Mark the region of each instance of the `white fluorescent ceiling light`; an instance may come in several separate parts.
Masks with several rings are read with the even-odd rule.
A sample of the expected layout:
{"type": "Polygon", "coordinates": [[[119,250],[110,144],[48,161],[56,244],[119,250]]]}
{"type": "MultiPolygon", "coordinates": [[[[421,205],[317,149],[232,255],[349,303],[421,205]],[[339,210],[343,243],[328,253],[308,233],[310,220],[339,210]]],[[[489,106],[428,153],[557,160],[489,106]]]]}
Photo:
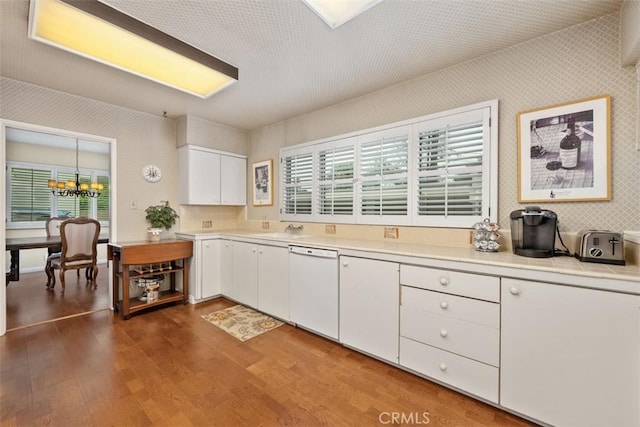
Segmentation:
{"type": "Polygon", "coordinates": [[[302,0],[308,6],[333,29],[334,29],[354,18],[381,2],[383,0],[302,0]]]}
{"type": "Polygon", "coordinates": [[[238,78],[238,69],[202,51],[125,14],[97,0],[31,0],[29,15],[29,38],[54,46],[202,98],[206,98],[236,82],[238,78]]]}

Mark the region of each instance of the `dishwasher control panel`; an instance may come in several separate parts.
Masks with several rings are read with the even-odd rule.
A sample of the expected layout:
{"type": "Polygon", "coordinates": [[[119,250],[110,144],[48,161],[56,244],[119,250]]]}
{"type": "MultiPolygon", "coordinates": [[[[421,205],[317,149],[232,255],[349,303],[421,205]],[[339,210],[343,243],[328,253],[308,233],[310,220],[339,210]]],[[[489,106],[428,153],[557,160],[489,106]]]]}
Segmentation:
{"type": "Polygon", "coordinates": [[[297,246],[289,246],[289,253],[295,254],[313,256],[327,258],[337,258],[339,253],[335,250],[316,248],[297,246]]]}

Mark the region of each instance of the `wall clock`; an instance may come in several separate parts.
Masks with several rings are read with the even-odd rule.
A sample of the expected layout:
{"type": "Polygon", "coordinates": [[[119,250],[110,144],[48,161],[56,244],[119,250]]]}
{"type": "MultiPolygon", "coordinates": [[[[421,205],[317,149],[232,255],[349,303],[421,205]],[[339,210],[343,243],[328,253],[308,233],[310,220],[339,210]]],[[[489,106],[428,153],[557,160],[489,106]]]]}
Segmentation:
{"type": "Polygon", "coordinates": [[[142,175],[144,179],[148,182],[154,183],[159,181],[161,178],[161,172],[160,168],[154,165],[147,165],[142,168],[142,175]]]}

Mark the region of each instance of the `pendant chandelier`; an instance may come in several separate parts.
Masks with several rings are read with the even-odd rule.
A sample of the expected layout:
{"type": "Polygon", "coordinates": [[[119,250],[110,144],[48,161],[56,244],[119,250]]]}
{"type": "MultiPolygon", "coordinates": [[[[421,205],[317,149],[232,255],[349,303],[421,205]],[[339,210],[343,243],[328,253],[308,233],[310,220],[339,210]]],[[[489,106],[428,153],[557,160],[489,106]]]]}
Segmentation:
{"type": "Polygon", "coordinates": [[[103,184],[97,182],[85,183],[81,183],[79,179],[79,168],[78,164],[79,148],[79,142],[76,138],[76,158],[75,181],[71,180],[65,182],[63,181],[57,181],[52,179],[48,180],[48,186],[51,190],[53,195],[58,196],[63,196],[88,197],[97,198],[101,193],[104,188],[103,184]]]}

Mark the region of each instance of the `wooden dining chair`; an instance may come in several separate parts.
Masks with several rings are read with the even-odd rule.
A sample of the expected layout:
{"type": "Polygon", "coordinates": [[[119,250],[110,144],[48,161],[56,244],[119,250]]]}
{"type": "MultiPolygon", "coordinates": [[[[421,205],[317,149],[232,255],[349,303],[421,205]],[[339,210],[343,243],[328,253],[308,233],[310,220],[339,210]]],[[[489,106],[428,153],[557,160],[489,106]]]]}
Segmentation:
{"type": "MultiPolygon", "coordinates": [[[[97,244],[101,226],[97,220],[83,217],[81,218],[69,219],[63,222],[60,227],[60,231],[62,247],[61,253],[59,259],[53,259],[51,263],[51,274],[56,269],[60,269],[61,295],[65,293],[65,272],[68,270],[87,268],[89,273],[86,275],[87,279],[87,283],[92,283],[95,289],[97,286],[96,278],[98,273],[97,260],[97,244]]],[[[55,285],[55,280],[50,287],[52,289],[55,285]]]]}
{"type": "MultiPolygon", "coordinates": [[[[46,261],[45,268],[45,272],[47,275],[47,287],[52,287],[55,283],[55,277],[52,272],[51,265],[51,260],[59,258],[62,249],[61,245],[53,248],[48,248],[48,255],[46,261]]],[[[70,217],[50,217],[46,222],[45,229],[47,237],[56,236],[60,236],[60,227],[61,223],[70,217]]]]}

